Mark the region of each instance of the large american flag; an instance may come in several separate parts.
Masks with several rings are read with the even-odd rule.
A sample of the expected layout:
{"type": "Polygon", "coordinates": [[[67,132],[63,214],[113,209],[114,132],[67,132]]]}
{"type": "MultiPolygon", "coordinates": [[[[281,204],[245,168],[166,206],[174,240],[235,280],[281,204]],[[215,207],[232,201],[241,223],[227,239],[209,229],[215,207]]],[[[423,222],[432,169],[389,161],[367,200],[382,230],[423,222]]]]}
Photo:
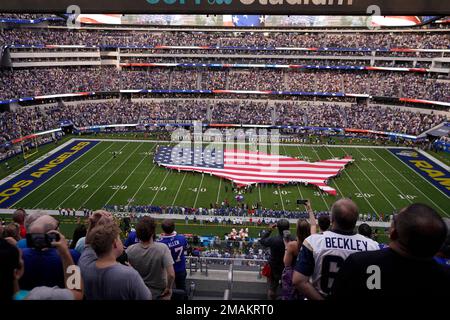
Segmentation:
{"type": "Polygon", "coordinates": [[[260,152],[251,152],[247,150],[230,149],[226,150],[197,146],[193,148],[187,147],[159,146],[155,155],[154,161],[161,166],[180,171],[191,171],[209,174],[233,181],[239,187],[262,183],[272,184],[302,183],[316,186],[321,190],[332,195],[337,195],[336,190],[328,185],[328,181],[340,173],[353,160],[350,156],[343,159],[333,159],[314,162],[310,162],[295,158],[279,155],[272,155],[260,152]]]}

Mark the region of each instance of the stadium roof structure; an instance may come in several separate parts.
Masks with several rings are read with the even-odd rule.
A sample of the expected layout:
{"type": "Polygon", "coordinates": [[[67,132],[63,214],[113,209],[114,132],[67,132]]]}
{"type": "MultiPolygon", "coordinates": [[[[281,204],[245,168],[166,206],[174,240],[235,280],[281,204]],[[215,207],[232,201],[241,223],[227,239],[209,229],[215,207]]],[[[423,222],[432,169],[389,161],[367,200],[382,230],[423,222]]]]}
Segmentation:
{"type": "Polygon", "coordinates": [[[17,0],[13,1],[0,1],[0,12],[53,13],[75,13],[73,5],[78,6],[79,13],[136,13],[191,14],[195,13],[202,14],[274,14],[289,15],[294,14],[309,14],[322,15],[326,14],[355,15],[437,15],[443,15],[450,14],[450,2],[440,0],[145,0],[99,0],[95,1],[87,0],[17,0]]]}

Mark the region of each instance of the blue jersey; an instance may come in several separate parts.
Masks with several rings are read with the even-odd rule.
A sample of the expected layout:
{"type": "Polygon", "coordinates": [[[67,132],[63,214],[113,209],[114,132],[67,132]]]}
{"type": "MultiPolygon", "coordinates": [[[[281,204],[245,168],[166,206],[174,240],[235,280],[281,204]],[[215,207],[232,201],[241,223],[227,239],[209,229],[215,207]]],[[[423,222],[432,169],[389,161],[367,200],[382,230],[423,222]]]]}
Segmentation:
{"type": "Polygon", "coordinates": [[[134,244],[139,242],[139,241],[137,237],[136,232],[133,228],[128,234],[128,236],[124,243],[124,246],[127,247],[128,247],[134,244]]]}
{"type": "Polygon", "coordinates": [[[169,247],[172,257],[174,261],[174,272],[181,272],[186,270],[185,256],[185,252],[188,244],[186,239],[183,235],[179,235],[175,232],[170,235],[162,235],[158,241],[165,244],[169,247]]]}
{"type": "Polygon", "coordinates": [[[443,258],[439,257],[434,257],[434,260],[440,264],[445,266],[450,267],[450,259],[443,258]]]}

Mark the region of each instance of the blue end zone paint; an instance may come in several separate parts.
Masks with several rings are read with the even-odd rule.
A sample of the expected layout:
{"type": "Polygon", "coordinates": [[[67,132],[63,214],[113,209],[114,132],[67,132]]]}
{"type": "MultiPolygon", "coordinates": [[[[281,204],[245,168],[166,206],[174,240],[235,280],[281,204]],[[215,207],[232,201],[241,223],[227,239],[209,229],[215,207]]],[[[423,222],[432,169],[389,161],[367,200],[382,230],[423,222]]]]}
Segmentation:
{"type": "Polygon", "coordinates": [[[7,208],[14,204],[60,171],[65,167],[77,159],[96,145],[100,141],[90,141],[78,140],[71,143],[54,154],[33,166],[19,175],[0,186],[0,208],[7,208]]]}
{"type": "Polygon", "coordinates": [[[408,149],[387,149],[392,153],[419,174],[439,189],[445,194],[450,197],[450,173],[445,169],[428,158],[418,152],[414,150],[408,149]]]}

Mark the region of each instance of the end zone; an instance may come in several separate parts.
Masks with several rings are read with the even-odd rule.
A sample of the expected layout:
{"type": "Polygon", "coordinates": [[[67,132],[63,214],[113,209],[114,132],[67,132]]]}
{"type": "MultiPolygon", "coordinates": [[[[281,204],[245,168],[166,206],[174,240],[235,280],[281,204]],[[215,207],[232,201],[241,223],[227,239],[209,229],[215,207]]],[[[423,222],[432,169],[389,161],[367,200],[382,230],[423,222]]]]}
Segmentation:
{"type": "Polygon", "coordinates": [[[448,169],[435,162],[431,157],[428,157],[426,153],[414,150],[408,149],[395,149],[389,148],[388,150],[392,153],[414,171],[443,193],[448,197],[450,197],[450,173],[448,169]]]}
{"type": "Polygon", "coordinates": [[[99,141],[83,140],[77,140],[69,143],[50,156],[41,160],[19,174],[4,183],[0,187],[0,208],[8,208],[14,204],[62,170],[66,166],[73,162],[96,145],[99,141]]]}

